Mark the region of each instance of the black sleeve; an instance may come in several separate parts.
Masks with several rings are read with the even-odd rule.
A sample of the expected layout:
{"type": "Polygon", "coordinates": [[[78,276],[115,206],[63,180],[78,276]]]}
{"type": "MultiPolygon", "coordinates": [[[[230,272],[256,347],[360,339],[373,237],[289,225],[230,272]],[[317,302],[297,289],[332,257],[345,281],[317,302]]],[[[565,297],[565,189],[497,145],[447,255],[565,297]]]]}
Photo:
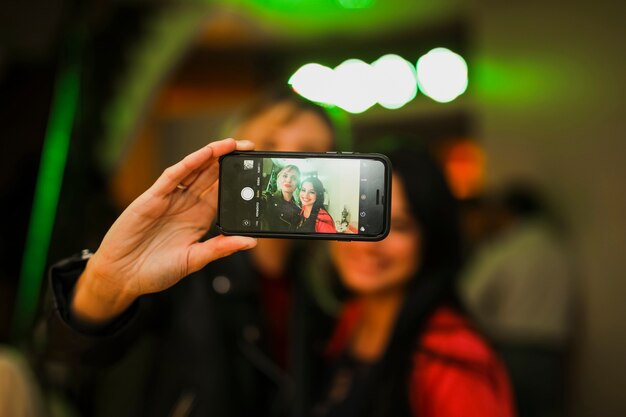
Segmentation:
{"type": "Polygon", "coordinates": [[[110,364],[119,358],[137,337],[141,327],[140,310],[144,310],[143,305],[143,300],[138,300],[120,316],[105,326],[96,328],[88,326],[72,317],[70,310],[70,301],[74,287],[88,260],[88,254],[83,253],[59,262],[51,267],[41,327],[38,333],[43,334],[43,350],[46,358],[72,365],[103,366],[110,364]]]}

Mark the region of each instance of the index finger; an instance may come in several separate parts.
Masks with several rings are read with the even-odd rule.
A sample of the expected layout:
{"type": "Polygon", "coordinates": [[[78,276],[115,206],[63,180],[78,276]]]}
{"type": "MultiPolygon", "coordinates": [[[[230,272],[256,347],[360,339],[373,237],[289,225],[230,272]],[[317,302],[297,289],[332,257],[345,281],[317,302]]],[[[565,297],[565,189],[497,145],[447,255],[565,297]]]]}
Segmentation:
{"type": "MultiPolygon", "coordinates": [[[[230,149],[230,146],[224,147],[222,143],[215,143],[210,145],[212,146],[216,145],[217,151],[214,150],[214,156],[198,169],[194,171],[180,182],[189,188],[193,186],[198,194],[204,193],[205,189],[217,180],[219,168],[219,164],[216,163],[216,159],[218,159],[223,152],[229,153],[230,149]]],[[[240,141],[236,141],[236,149],[243,151],[251,150],[255,147],[252,142],[245,140],[240,141]]]]}
{"type": "Polygon", "coordinates": [[[254,149],[254,143],[250,141],[246,140],[234,140],[233,138],[211,143],[208,146],[212,148],[213,152],[213,157],[218,158],[235,150],[245,151],[254,149]]]}
{"type": "Polygon", "coordinates": [[[217,157],[235,150],[237,146],[235,139],[230,138],[211,143],[200,149],[188,155],[181,161],[167,168],[157,180],[151,188],[155,195],[165,195],[172,192],[186,178],[202,167],[209,164],[213,158],[217,157]]]}

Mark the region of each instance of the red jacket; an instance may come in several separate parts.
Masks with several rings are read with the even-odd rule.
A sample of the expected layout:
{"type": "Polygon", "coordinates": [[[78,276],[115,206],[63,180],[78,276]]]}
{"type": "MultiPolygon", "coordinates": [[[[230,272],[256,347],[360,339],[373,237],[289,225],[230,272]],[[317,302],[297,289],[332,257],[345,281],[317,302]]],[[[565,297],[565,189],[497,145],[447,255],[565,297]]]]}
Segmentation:
{"type": "Polygon", "coordinates": [[[333,220],[329,213],[324,209],[320,207],[317,217],[315,227],[315,232],[322,233],[336,233],[336,228],[333,220]]]}
{"type": "MultiPolygon", "coordinates": [[[[472,328],[464,317],[449,308],[438,308],[429,321],[413,360],[413,367],[408,384],[409,401],[416,416],[426,417],[515,417],[513,397],[508,377],[502,364],[486,342],[472,328]]],[[[341,316],[332,339],[328,346],[328,353],[333,357],[346,348],[352,333],[360,319],[360,308],[355,302],[347,306],[341,316]]]]}

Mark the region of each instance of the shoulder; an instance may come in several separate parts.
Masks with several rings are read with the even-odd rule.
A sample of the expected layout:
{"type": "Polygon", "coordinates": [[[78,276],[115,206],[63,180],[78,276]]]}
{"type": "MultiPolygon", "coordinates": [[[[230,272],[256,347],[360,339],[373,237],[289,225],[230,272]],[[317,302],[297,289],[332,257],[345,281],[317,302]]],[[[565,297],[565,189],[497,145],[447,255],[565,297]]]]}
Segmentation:
{"type": "Polygon", "coordinates": [[[337,231],[336,230],[333,219],[328,212],[324,208],[320,208],[317,214],[316,221],[316,231],[319,232],[333,233],[337,231]]]}
{"type": "Polygon", "coordinates": [[[501,417],[510,417],[514,416],[512,395],[507,375],[497,356],[484,339],[476,332],[462,315],[450,309],[442,308],[437,311],[429,322],[419,347],[414,354],[410,385],[410,399],[413,407],[419,415],[462,416],[501,417]]]}
{"type": "Polygon", "coordinates": [[[475,330],[466,317],[452,309],[443,307],[437,310],[427,323],[426,329],[420,342],[420,348],[417,353],[419,355],[434,355],[463,361],[463,360],[478,364],[486,365],[495,359],[495,354],[489,345],[481,335],[475,330]]]}
{"type": "Polygon", "coordinates": [[[324,208],[320,208],[318,212],[318,219],[330,219],[332,218],[328,212],[324,208]]]}

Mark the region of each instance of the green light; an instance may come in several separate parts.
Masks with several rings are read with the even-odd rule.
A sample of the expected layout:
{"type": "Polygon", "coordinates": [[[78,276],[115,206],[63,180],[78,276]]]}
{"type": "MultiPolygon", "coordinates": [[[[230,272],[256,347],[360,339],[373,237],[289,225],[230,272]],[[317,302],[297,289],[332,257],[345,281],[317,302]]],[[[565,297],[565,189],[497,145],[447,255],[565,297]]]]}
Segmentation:
{"type": "Polygon", "coordinates": [[[417,79],[420,90],[426,95],[439,102],[444,103],[452,101],[464,92],[468,85],[468,74],[467,65],[464,59],[459,55],[445,48],[436,48],[419,58],[417,62],[417,79]]]}
{"type": "Polygon", "coordinates": [[[78,100],[80,79],[78,60],[76,56],[72,56],[64,70],[61,70],[58,77],[47,130],[43,146],[33,205],[22,263],[13,328],[14,336],[19,337],[25,334],[32,324],[37,308],[42,279],[45,274],[47,255],[55,217],[76,109],[78,100]]]}
{"type": "Polygon", "coordinates": [[[343,7],[347,9],[362,9],[372,7],[375,2],[375,0],[338,0],[338,3],[343,7]]]}

